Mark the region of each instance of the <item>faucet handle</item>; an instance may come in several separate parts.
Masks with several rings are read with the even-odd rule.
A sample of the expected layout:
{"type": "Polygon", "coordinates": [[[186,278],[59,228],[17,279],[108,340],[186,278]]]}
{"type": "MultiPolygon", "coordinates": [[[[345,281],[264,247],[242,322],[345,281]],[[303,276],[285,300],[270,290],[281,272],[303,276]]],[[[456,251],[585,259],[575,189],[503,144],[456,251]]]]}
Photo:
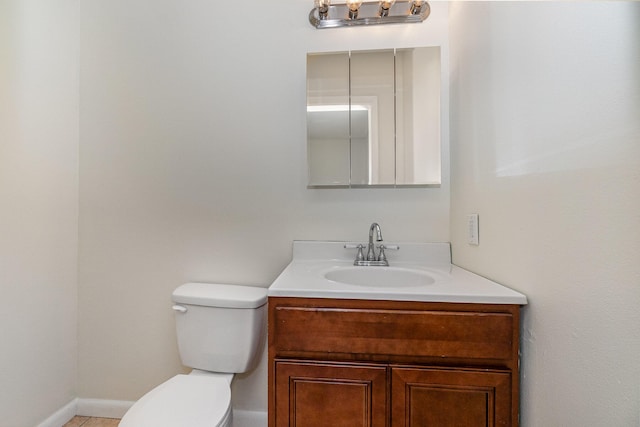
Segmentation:
{"type": "Polygon", "coordinates": [[[355,262],[362,261],[364,261],[364,257],[363,250],[365,246],[362,244],[345,244],[344,247],[346,249],[358,249],[358,251],[356,257],[355,262]]]}
{"type": "Polygon", "coordinates": [[[377,260],[383,262],[387,262],[386,254],[385,253],[385,249],[395,250],[399,250],[399,246],[395,245],[386,245],[382,244],[378,246],[379,252],[377,260]]]}
{"type": "Polygon", "coordinates": [[[384,250],[388,249],[389,250],[398,250],[401,248],[397,245],[386,245],[382,244],[377,247],[380,248],[384,250]]]}

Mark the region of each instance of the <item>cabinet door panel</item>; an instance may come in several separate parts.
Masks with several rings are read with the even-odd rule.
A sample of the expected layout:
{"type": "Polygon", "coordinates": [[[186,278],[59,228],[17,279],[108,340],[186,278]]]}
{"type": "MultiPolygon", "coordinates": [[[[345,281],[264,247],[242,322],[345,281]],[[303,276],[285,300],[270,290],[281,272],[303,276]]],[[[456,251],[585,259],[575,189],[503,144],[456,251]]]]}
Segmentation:
{"type": "Polygon", "coordinates": [[[440,369],[392,368],[392,427],[478,427],[511,426],[511,375],[507,371],[440,369]]]}
{"type": "Polygon", "coordinates": [[[276,427],[385,427],[387,407],[386,374],[386,367],[312,363],[276,362],[276,427]]]}

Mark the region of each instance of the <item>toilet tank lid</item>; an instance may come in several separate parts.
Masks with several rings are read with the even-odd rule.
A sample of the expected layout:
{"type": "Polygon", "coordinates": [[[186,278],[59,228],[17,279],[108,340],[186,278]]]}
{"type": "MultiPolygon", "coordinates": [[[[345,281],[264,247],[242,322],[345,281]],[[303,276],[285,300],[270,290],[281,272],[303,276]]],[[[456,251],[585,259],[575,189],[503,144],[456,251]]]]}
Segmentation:
{"type": "Polygon", "coordinates": [[[227,308],[257,308],[263,305],[267,302],[267,288],[248,286],[221,284],[199,283],[187,283],[180,286],[173,292],[172,297],[173,301],[178,303],[205,306],[227,308]]]}

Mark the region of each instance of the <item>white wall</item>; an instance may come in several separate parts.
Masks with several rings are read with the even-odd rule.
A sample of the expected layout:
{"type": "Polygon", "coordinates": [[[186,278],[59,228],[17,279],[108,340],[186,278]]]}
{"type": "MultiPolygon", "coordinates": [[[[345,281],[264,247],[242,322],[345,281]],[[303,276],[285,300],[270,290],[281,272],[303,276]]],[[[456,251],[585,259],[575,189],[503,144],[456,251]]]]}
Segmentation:
{"type": "Polygon", "coordinates": [[[530,304],[524,311],[522,345],[522,427],[573,426],[636,426],[640,424],[640,226],[640,2],[555,2],[456,3],[451,6],[451,236],[455,263],[521,291],[528,295],[530,304]],[[466,244],[465,215],[476,212],[480,215],[480,246],[473,247],[466,244]]]}
{"type": "MultiPolygon", "coordinates": [[[[182,369],[177,355],[170,301],[171,290],[186,281],[198,281],[269,285],[290,260],[292,239],[366,239],[370,222],[379,221],[386,240],[449,241],[449,201],[448,134],[443,134],[443,185],[439,188],[406,189],[306,190],[305,69],[307,52],[443,45],[443,63],[448,64],[447,3],[434,3],[430,20],[420,25],[316,30],[306,21],[312,1],[284,0],[269,8],[263,1],[251,0],[233,6],[207,1],[148,0],[83,1],[81,5],[80,232],[79,290],[80,396],[90,398],[133,399],[182,369]],[[257,12],[240,16],[240,11],[254,8],[257,12]]],[[[264,359],[258,371],[235,382],[235,406],[246,409],[266,410],[266,364],[264,359]]],[[[447,94],[443,92],[443,111],[448,111],[447,94]]],[[[443,82],[448,88],[448,72],[445,68],[443,82]]],[[[442,129],[449,129],[445,114],[442,129]]]]}
{"type": "Polygon", "coordinates": [[[77,366],[77,256],[78,196],[78,48],[77,3],[72,0],[44,1],[32,0],[7,0],[0,2],[0,289],[3,303],[0,312],[1,347],[0,356],[0,423],[4,427],[22,427],[36,425],[75,397],[77,366]]]}

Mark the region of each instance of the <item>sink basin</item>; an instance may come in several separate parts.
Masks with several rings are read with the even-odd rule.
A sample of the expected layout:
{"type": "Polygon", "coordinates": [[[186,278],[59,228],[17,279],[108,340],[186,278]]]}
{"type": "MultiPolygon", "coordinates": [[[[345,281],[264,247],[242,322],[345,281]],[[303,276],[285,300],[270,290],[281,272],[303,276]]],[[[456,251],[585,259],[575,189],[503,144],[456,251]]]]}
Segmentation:
{"type": "Polygon", "coordinates": [[[354,267],[341,268],[329,271],[324,276],[327,280],[351,285],[371,287],[418,287],[428,285],[435,283],[435,279],[428,274],[422,271],[402,268],[388,267],[354,267]]]}

